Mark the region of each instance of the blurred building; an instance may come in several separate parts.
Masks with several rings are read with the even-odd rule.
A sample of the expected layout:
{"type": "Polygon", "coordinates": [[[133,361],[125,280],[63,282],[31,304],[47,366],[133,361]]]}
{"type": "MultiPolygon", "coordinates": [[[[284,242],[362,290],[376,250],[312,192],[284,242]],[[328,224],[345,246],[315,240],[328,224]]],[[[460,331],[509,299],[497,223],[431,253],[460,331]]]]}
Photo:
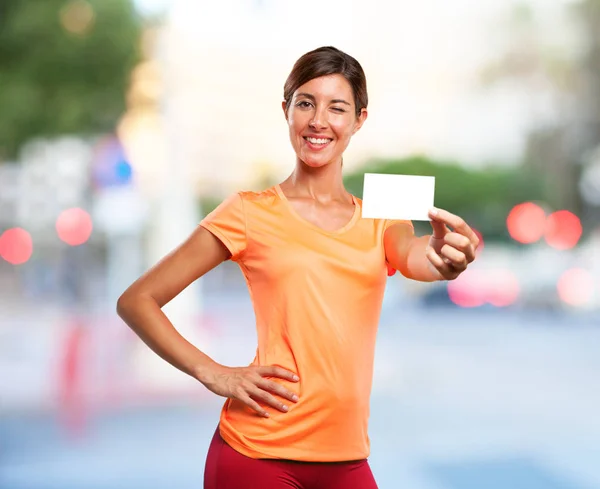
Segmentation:
{"type": "Polygon", "coordinates": [[[146,182],[161,180],[170,158],[159,135],[166,135],[178,144],[172,149],[201,194],[223,195],[236,189],[252,187],[268,173],[277,180],[285,177],[295,164],[281,107],[283,84],[295,60],[305,52],[322,45],[334,45],[356,57],[366,70],[370,92],[369,119],[353,140],[345,159],[349,169],[372,157],[395,157],[418,153],[453,159],[468,165],[492,163],[517,164],[522,158],[530,129],[555,115],[550,111],[532,110],[530,94],[517,84],[491,88],[481,85],[481,70],[501,46],[506,27],[496,20],[508,9],[503,2],[418,2],[408,8],[392,2],[319,2],[312,0],[305,4],[306,10],[318,10],[323,18],[335,19],[335,28],[325,30],[320,22],[305,22],[292,4],[270,0],[251,2],[232,0],[215,4],[173,2],[146,73],[146,86],[159,87],[161,106],[155,114],[139,112],[137,122],[130,118],[129,133],[138,132],[137,158],[132,159],[146,182]],[[157,162],[160,154],[164,164],[157,162]]]}
{"type": "Polygon", "coordinates": [[[55,141],[41,140],[33,141],[24,148],[19,164],[0,165],[0,219],[3,227],[25,226],[35,232],[53,230],[60,211],[67,208],[86,206],[89,202],[91,183],[89,176],[91,160],[91,145],[77,138],[66,137],[55,141]]]}

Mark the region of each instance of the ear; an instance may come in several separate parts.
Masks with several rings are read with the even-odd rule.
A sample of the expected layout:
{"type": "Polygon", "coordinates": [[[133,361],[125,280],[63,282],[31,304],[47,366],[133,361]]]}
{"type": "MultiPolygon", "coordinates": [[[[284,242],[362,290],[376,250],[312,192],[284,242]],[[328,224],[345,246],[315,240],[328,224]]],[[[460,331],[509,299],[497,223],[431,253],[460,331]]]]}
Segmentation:
{"type": "Polygon", "coordinates": [[[282,107],[284,114],[284,115],[287,121],[287,116],[286,101],[284,101],[286,100],[282,101],[282,107]]]}
{"type": "Polygon", "coordinates": [[[368,116],[368,113],[366,108],[362,108],[360,113],[355,122],[355,126],[352,133],[354,135],[362,126],[366,120],[368,116]]]}

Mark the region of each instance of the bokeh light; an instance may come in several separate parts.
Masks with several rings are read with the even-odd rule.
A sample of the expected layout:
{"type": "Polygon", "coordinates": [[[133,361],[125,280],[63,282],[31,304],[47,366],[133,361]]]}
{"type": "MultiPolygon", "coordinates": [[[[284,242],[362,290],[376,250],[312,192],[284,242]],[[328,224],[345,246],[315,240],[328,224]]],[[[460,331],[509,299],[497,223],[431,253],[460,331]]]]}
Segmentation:
{"type": "Polygon", "coordinates": [[[119,181],[124,182],[129,182],[132,177],[132,170],[131,166],[128,162],[124,160],[120,160],[115,166],[115,173],[119,181]]]}
{"type": "Polygon", "coordinates": [[[56,223],[56,230],[60,239],[64,242],[72,246],[77,246],[86,242],[92,233],[93,225],[91,217],[88,212],[80,208],[72,208],[63,211],[58,217],[56,223]]]}
{"type": "Polygon", "coordinates": [[[561,300],[570,305],[575,306],[582,306],[590,302],[594,294],[594,279],[592,274],[587,270],[579,268],[571,268],[562,274],[557,283],[557,291],[561,300]]]}
{"type": "Polygon", "coordinates": [[[489,272],[486,279],[488,284],[486,296],[486,301],[497,307],[506,307],[512,305],[517,301],[520,291],[518,279],[514,272],[508,269],[497,269],[489,272]]]}
{"type": "Polygon", "coordinates": [[[60,20],[64,29],[72,34],[79,35],[84,35],[88,33],[94,25],[95,15],[93,8],[87,1],[81,0],[74,0],[67,3],[60,12],[60,20]]]}
{"type": "Polygon", "coordinates": [[[526,244],[534,243],[543,237],[546,227],[546,218],[545,211],[535,203],[529,202],[516,205],[510,212],[506,222],[509,234],[515,240],[521,243],[526,244]]]}
{"type": "Polygon", "coordinates": [[[23,264],[29,260],[33,251],[33,244],[31,236],[27,231],[21,228],[12,228],[5,231],[0,237],[0,255],[3,259],[12,264],[15,265],[23,264]]]}
{"type": "Polygon", "coordinates": [[[109,187],[122,186],[131,184],[133,177],[133,170],[131,165],[127,159],[123,146],[118,138],[111,135],[104,138],[97,143],[94,149],[94,153],[92,169],[92,177],[94,186],[99,189],[103,189],[109,187]]]}
{"type": "Polygon", "coordinates": [[[515,274],[507,269],[490,270],[482,271],[467,270],[456,279],[452,281],[448,282],[447,289],[448,295],[451,301],[458,306],[467,308],[480,307],[487,303],[497,307],[506,307],[514,304],[517,300],[520,292],[520,288],[518,280],[515,274]]]}
{"type": "Polygon", "coordinates": [[[447,288],[448,296],[453,303],[461,307],[470,308],[482,306],[485,302],[485,289],[484,285],[485,277],[476,271],[467,270],[454,280],[448,282],[447,288]]]}
{"type": "Polygon", "coordinates": [[[555,249],[564,250],[573,248],[578,242],[582,234],[582,226],[579,218],[574,214],[566,210],[562,210],[553,213],[548,216],[545,233],[545,239],[548,244],[555,249]]]}

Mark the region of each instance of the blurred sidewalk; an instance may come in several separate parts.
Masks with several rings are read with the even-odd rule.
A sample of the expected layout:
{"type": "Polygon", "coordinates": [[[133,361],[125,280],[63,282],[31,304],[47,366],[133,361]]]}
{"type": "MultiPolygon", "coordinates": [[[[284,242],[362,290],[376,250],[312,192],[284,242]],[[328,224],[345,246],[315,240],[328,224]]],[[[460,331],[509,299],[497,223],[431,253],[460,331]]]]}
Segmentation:
{"type": "MultiPolygon", "coordinates": [[[[383,313],[378,341],[371,417],[372,465],[381,489],[408,487],[415,489],[600,489],[600,425],[597,421],[600,403],[597,380],[600,369],[600,330],[595,318],[451,309],[423,309],[414,304],[397,304],[388,301],[383,313]]],[[[157,398],[91,411],[80,432],[65,432],[55,412],[6,413],[0,420],[0,487],[10,489],[136,489],[201,488],[204,457],[217,422],[222,400],[207,394],[201,386],[193,385],[194,395],[157,398]]],[[[246,294],[235,291],[208,295],[205,314],[217,322],[215,335],[207,352],[226,364],[246,364],[252,359],[255,347],[253,316],[246,294]]],[[[37,329],[39,345],[56,338],[57,328],[28,324],[37,329]]],[[[49,388],[38,378],[35,389],[49,388]]]]}

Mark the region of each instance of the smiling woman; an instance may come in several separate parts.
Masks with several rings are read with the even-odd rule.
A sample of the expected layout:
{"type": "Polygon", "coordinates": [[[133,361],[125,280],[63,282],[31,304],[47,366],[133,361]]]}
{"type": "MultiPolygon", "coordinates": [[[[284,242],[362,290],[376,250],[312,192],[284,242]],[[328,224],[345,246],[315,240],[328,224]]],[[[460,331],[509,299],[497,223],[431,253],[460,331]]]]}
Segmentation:
{"type": "Polygon", "coordinates": [[[361,218],[362,201],[345,190],[342,177],[342,157],[351,139],[367,119],[367,96],[365,75],[357,60],[334,47],[323,47],[305,54],[295,64],[285,84],[282,107],[295,157],[294,169],[285,181],[259,192],[239,192],[232,195],[206,217],[183,244],[128,288],[117,302],[120,316],[156,353],[218,395],[227,397],[207,456],[204,489],[372,489],[377,488],[367,460],[370,451],[368,420],[376,335],[389,265],[411,279],[426,281],[457,277],[473,259],[477,242],[474,232],[458,217],[441,210],[431,212],[434,235],[416,238],[411,222],[361,218]],[[258,345],[255,359],[248,367],[230,367],[218,364],[179,335],[160,308],[198,278],[227,259],[237,262],[246,278],[255,311],[258,345]]]}
{"type": "Polygon", "coordinates": [[[317,167],[333,162],[341,162],[343,153],[347,147],[353,134],[357,132],[367,118],[366,105],[356,111],[351,84],[342,74],[331,74],[314,78],[298,87],[289,99],[281,103],[288,122],[291,142],[298,156],[303,163],[312,167],[317,167]]]}
{"type": "Polygon", "coordinates": [[[351,136],[358,131],[366,119],[368,100],[365,75],[359,63],[353,58],[332,47],[324,47],[308,53],[301,57],[294,66],[284,86],[284,100],[282,104],[289,127],[292,145],[304,164],[311,166],[319,166],[335,160],[341,164],[343,153],[350,141],[351,136]]]}

